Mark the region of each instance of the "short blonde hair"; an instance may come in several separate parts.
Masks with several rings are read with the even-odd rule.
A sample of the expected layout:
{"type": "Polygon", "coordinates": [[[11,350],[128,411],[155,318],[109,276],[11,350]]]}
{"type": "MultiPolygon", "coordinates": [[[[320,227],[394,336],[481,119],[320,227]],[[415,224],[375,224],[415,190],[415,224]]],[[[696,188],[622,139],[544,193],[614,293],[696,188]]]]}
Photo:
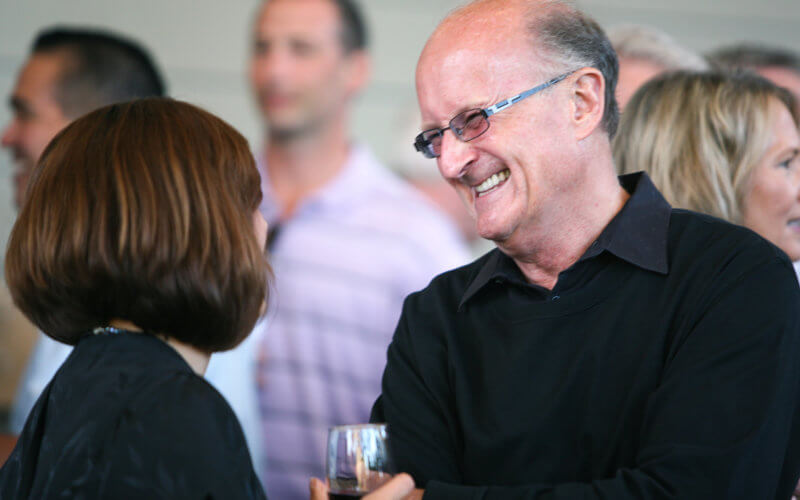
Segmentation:
{"type": "Polygon", "coordinates": [[[667,200],[674,206],[708,214],[736,223],[742,221],[742,203],[748,191],[751,174],[769,147],[770,131],[768,124],[773,118],[770,103],[775,99],[786,106],[797,125],[798,121],[793,95],[754,73],[703,73],[681,71],[662,75],[648,82],[635,93],[623,115],[619,134],[614,143],[614,157],[618,171],[622,174],[645,170],[667,200]]]}

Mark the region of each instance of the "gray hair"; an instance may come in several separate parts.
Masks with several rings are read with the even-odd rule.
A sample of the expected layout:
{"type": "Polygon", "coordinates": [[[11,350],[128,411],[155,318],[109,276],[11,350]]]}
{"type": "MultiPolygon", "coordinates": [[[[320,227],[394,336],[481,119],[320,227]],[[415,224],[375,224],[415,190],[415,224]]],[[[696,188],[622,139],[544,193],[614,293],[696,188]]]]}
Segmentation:
{"type": "Polygon", "coordinates": [[[646,61],[662,67],[668,71],[677,70],[706,71],[710,69],[708,62],[700,55],[682,46],[666,33],[649,26],[628,24],[629,25],[619,25],[609,28],[608,35],[615,50],[620,58],[624,57],[646,61]]]}
{"type": "Polygon", "coordinates": [[[709,53],[708,58],[713,64],[721,69],[750,68],[759,68],[773,66],[788,69],[800,74],[800,54],[787,49],[755,44],[745,43],[721,48],[709,53]]]}
{"type": "Polygon", "coordinates": [[[615,93],[619,70],[618,60],[610,42],[597,22],[576,9],[566,2],[554,0],[548,4],[551,8],[543,15],[537,15],[540,11],[532,9],[528,16],[528,28],[531,36],[545,47],[558,64],[562,64],[568,69],[575,69],[583,67],[593,67],[600,71],[605,81],[605,104],[602,124],[611,139],[617,131],[620,115],[615,93]]]}

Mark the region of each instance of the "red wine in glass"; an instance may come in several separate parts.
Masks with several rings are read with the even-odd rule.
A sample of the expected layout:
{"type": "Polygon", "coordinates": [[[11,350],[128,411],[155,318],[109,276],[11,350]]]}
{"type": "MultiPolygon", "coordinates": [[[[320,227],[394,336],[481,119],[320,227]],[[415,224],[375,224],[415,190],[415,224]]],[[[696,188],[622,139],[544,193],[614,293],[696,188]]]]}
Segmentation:
{"type": "Polygon", "coordinates": [[[391,478],[394,472],[388,445],[388,432],[385,424],[358,424],[333,427],[329,430],[326,471],[329,484],[329,500],[350,500],[361,497],[379,487],[391,478]]]}
{"type": "Polygon", "coordinates": [[[341,492],[339,493],[329,493],[329,500],[351,500],[360,498],[368,493],[364,492],[341,492]]]}

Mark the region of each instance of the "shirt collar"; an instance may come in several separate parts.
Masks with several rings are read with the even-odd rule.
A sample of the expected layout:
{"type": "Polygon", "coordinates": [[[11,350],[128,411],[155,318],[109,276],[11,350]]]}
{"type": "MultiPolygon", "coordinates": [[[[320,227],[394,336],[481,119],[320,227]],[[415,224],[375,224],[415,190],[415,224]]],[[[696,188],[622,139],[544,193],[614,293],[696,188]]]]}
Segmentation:
{"type": "MultiPolygon", "coordinates": [[[[367,148],[359,144],[352,144],[350,148],[344,167],[333,179],[317,191],[303,200],[297,209],[296,215],[306,211],[333,205],[356,203],[361,194],[369,192],[375,181],[376,172],[372,165],[377,165],[377,160],[367,148]]],[[[260,210],[268,223],[272,224],[276,222],[280,216],[281,207],[275,202],[267,171],[266,156],[264,151],[258,158],[257,165],[261,178],[262,200],[260,210]]]]}
{"type": "MultiPolygon", "coordinates": [[[[604,251],[608,251],[617,257],[646,270],[666,274],[669,269],[668,263],[667,240],[671,207],[655,187],[645,172],[619,176],[620,185],[632,195],[623,207],[603,230],[598,238],[578,261],[584,261],[595,257],[604,251]]],[[[465,292],[459,305],[459,309],[490,281],[500,279],[512,280],[524,278],[513,260],[497,249],[489,253],[465,292]]]]}
{"type": "Polygon", "coordinates": [[[591,249],[586,251],[596,255],[605,250],[628,262],[644,269],[663,274],[668,272],[667,238],[671,207],[655,187],[647,174],[643,172],[619,176],[620,185],[632,195],[628,201],[602,232],[596,241],[599,251],[591,249]]]}

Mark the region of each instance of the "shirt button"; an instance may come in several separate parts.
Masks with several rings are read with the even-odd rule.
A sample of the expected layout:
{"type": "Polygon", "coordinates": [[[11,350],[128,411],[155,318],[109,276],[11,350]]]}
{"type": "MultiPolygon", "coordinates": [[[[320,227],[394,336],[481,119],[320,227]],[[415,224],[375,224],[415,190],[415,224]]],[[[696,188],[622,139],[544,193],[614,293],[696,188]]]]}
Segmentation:
{"type": "Polygon", "coordinates": [[[553,301],[555,301],[561,298],[560,297],[559,295],[553,295],[551,299],[553,301]]]}

